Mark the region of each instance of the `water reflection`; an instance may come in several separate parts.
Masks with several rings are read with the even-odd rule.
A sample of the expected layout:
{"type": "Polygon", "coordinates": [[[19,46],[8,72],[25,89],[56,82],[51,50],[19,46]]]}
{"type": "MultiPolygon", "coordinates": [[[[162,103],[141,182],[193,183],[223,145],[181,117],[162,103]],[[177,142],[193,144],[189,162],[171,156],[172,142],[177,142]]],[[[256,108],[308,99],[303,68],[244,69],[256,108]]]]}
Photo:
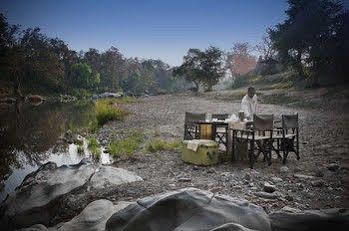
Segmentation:
{"type": "Polygon", "coordinates": [[[82,155],[78,153],[76,145],[72,144],[62,148],[62,145],[57,146],[57,142],[62,134],[68,129],[72,129],[87,126],[90,121],[94,118],[94,106],[93,102],[81,102],[73,104],[49,103],[44,103],[38,106],[23,103],[11,105],[4,104],[0,104],[0,201],[19,184],[27,174],[37,169],[39,165],[48,161],[55,161],[59,166],[63,164],[74,164],[79,162],[83,158],[90,155],[87,149],[86,141],[84,141],[85,151],[82,155]]]}

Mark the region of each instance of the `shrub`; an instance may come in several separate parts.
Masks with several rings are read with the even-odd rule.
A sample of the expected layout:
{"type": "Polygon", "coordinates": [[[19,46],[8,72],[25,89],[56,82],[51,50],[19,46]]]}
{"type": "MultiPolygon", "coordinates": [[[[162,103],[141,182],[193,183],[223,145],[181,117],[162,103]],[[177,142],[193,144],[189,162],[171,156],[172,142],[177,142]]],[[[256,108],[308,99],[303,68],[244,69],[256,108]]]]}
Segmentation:
{"type": "Polygon", "coordinates": [[[98,100],[96,103],[96,115],[98,126],[102,126],[103,125],[109,121],[114,120],[122,120],[127,114],[127,112],[119,108],[115,105],[115,101],[108,99],[104,99],[102,100],[98,100]]]}
{"type": "Polygon", "coordinates": [[[129,156],[133,154],[139,147],[143,141],[143,136],[142,134],[138,132],[135,132],[128,137],[122,140],[116,140],[112,142],[111,143],[109,146],[109,152],[112,156],[116,157],[125,156],[129,156]]]}
{"type": "Polygon", "coordinates": [[[77,153],[79,154],[83,154],[84,153],[84,149],[83,145],[78,145],[77,148],[77,153]]]}
{"type": "Polygon", "coordinates": [[[92,137],[88,139],[88,147],[94,157],[99,158],[101,154],[101,151],[100,146],[96,138],[92,137]]]}
{"type": "Polygon", "coordinates": [[[167,141],[159,139],[154,139],[156,140],[153,140],[148,144],[146,148],[149,152],[153,153],[164,150],[175,150],[181,147],[182,147],[182,145],[180,141],[167,141]]]}

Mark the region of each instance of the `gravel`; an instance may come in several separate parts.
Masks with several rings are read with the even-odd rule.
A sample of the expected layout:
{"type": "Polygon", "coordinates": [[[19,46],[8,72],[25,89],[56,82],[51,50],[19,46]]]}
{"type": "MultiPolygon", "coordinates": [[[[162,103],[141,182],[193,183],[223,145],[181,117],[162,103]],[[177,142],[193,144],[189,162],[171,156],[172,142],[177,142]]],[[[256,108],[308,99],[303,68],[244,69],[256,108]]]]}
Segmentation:
{"type": "MultiPolygon", "coordinates": [[[[347,171],[329,171],[328,167],[333,163],[339,163],[337,167],[329,167],[338,170],[348,159],[347,155],[342,154],[348,149],[348,112],[343,109],[329,111],[286,107],[275,105],[260,104],[259,113],[273,113],[277,118],[284,114],[299,113],[300,123],[300,155],[301,159],[297,161],[295,155],[289,154],[286,166],[282,164],[275,154],[270,167],[260,159],[255,165],[254,170],[249,169],[247,161],[229,162],[207,167],[190,165],[183,162],[178,151],[162,151],[150,154],[145,151],[143,147],[128,159],[116,161],[114,165],[134,172],[144,179],[144,182],[133,183],[124,188],[109,194],[107,198],[114,201],[125,200],[132,200],[157,193],[187,187],[194,187],[248,200],[263,207],[269,212],[275,211],[286,206],[302,210],[307,209],[342,207],[346,202],[343,194],[349,195],[345,189],[343,182],[348,182],[346,175],[347,171]],[[264,182],[271,182],[277,184],[277,194],[263,192],[264,182]],[[321,181],[311,184],[310,178],[315,181],[320,176],[319,171],[327,174],[321,174],[321,181]],[[306,176],[312,176],[306,179],[294,177],[295,173],[306,176]],[[273,200],[264,199],[272,194],[273,200]],[[322,186],[325,181],[326,187],[322,186]]],[[[153,137],[169,140],[183,139],[184,112],[237,113],[241,105],[237,102],[219,101],[189,94],[153,96],[141,99],[138,103],[121,105],[131,113],[123,122],[110,122],[100,129],[97,135],[99,141],[103,140],[107,143],[114,139],[121,139],[134,130],[144,132],[147,141],[153,137]]]]}

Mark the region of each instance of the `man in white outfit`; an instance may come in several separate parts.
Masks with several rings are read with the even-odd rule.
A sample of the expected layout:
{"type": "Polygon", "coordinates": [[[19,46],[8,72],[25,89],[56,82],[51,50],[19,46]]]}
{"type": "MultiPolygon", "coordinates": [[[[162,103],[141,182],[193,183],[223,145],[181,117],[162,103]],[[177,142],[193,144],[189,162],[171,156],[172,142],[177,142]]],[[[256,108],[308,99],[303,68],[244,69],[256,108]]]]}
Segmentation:
{"type": "Polygon", "coordinates": [[[246,118],[249,120],[253,120],[253,114],[255,114],[257,110],[257,95],[255,94],[255,90],[253,87],[249,87],[247,93],[243,98],[241,104],[241,110],[244,111],[245,118],[246,118]]]}

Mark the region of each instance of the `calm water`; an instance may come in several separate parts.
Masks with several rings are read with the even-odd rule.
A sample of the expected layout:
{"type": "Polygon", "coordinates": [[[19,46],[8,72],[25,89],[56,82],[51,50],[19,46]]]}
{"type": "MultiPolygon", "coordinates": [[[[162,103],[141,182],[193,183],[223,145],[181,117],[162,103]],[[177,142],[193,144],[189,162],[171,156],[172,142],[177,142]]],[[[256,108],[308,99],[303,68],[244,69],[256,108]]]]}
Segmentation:
{"type": "MultiPolygon", "coordinates": [[[[59,166],[65,164],[75,164],[81,161],[82,158],[91,156],[87,148],[86,142],[84,139],[84,154],[78,154],[76,144],[62,144],[59,139],[66,130],[87,126],[88,122],[94,117],[93,102],[80,102],[71,104],[51,103],[44,103],[38,106],[35,106],[25,103],[18,105],[8,105],[0,104],[0,202],[21,183],[25,176],[29,173],[36,170],[40,165],[49,161],[53,161],[59,166]]],[[[109,163],[111,158],[103,153],[101,160],[102,163],[109,163]]]]}

